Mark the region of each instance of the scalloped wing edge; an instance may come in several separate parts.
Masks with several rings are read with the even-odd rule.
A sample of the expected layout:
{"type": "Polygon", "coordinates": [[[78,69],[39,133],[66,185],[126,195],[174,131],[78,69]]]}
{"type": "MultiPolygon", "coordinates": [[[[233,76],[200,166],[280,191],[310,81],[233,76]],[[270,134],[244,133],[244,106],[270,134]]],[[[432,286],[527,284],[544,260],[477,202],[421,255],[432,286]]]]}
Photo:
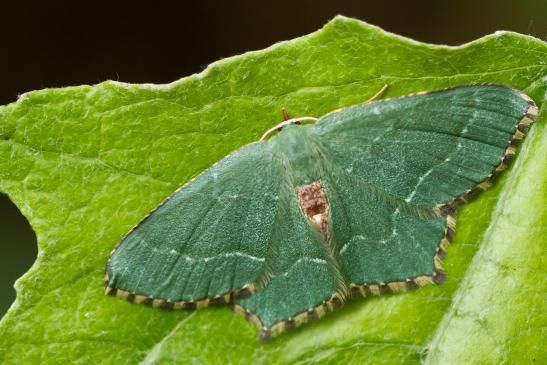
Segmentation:
{"type": "Polygon", "coordinates": [[[123,299],[131,303],[142,304],[154,307],[168,310],[177,309],[199,309],[215,305],[229,304],[236,300],[248,297],[257,291],[258,287],[253,283],[246,284],[242,287],[224,294],[218,295],[210,298],[206,298],[198,300],[187,301],[183,300],[173,301],[166,299],[140,294],[122,289],[112,287],[108,285],[109,281],[108,274],[106,274],[104,279],[105,285],[105,294],[123,299]]]}

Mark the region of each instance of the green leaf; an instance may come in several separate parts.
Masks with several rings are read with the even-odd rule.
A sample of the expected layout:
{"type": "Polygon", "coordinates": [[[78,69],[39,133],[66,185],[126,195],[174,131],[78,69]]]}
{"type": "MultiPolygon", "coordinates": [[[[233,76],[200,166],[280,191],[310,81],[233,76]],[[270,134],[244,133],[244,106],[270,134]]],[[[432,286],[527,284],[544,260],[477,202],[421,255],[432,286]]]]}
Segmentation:
{"type": "Polygon", "coordinates": [[[203,72],[167,85],[131,85],[108,81],[98,85],[44,90],[25,94],[15,103],[0,108],[0,190],[7,193],[29,220],[37,234],[40,253],[35,265],[16,284],[18,299],[0,324],[0,363],[246,363],[512,363],[547,360],[541,337],[545,322],[547,281],[544,260],[547,213],[547,171],[544,167],[547,150],[547,134],[544,102],[547,85],[547,45],[539,40],[514,33],[500,32],[460,47],[433,46],[407,40],[352,19],[339,17],[311,35],[215,63],[203,72]],[[514,165],[493,188],[459,212],[455,238],[444,265],[449,277],[445,285],[425,287],[410,293],[355,300],[328,317],[262,345],[256,340],[257,328],[226,308],[168,312],[125,302],[103,294],[102,276],[109,252],[132,226],[180,185],[234,149],[259,138],[264,131],[279,122],[281,107],[287,107],[291,116],[318,115],[365,100],[386,84],[390,85],[387,97],[473,82],[501,82],[525,91],[541,108],[540,116],[525,140],[514,165]]]}

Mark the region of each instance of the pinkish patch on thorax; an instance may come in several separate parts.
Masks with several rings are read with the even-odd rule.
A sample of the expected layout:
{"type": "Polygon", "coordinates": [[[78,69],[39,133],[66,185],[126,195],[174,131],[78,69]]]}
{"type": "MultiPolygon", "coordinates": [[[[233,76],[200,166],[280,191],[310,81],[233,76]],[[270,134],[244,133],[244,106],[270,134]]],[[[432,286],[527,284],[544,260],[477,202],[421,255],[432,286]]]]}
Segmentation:
{"type": "Polygon", "coordinates": [[[301,186],[296,188],[297,195],[302,209],[313,225],[321,231],[325,233],[328,223],[328,203],[326,194],[320,181],[317,181],[310,184],[301,186]]]}

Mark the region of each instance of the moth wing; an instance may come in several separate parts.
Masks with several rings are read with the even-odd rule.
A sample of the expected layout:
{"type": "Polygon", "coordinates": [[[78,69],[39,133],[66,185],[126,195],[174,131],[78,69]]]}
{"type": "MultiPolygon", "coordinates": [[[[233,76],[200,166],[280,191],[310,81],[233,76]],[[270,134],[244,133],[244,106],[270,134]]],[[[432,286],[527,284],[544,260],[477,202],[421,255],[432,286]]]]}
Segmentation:
{"type": "Polygon", "coordinates": [[[263,340],[273,337],[289,328],[296,327],[313,319],[320,317],[329,312],[344,299],[346,286],[331,248],[324,239],[320,231],[315,228],[302,212],[293,184],[289,182],[283,184],[282,202],[272,237],[272,247],[267,259],[269,279],[268,285],[248,298],[237,300],[235,309],[256,323],[261,328],[260,337],[263,340]]]}
{"type": "Polygon", "coordinates": [[[353,106],[330,114],[318,120],[314,128],[324,152],[332,162],[349,173],[393,197],[404,200],[410,204],[427,209],[446,206],[454,207],[464,202],[489,186],[489,180],[502,170],[515,152],[515,145],[523,136],[523,132],[537,114],[537,108],[529,97],[514,89],[500,85],[468,85],[437,91],[353,106]]]}
{"type": "Polygon", "coordinates": [[[440,282],[445,278],[439,264],[446,244],[452,236],[454,220],[451,214],[454,208],[472,198],[489,186],[491,179],[504,169],[524,131],[537,114],[537,108],[527,96],[511,88],[493,85],[471,85],[350,107],[323,117],[315,125],[316,142],[325,162],[325,187],[331,208],[329,229],[339,257],[341,269],[355,294],[381,294],[385,290],[399,290],[431,282],[440,282]]]}
{"type": "Polygon", "coordinates": [[[339,261],[341,270],[353,294],[369,295],[374,294],[378,295],[388,291],[399,291],[433,282],[441,283],[445,276],[441,269],[439,260],[443,253],[452,229],[453,218],[449,216],[434,216],[407,206],[403,200],[387,199],[380,194],[371,193],[370,187],[362,183],[344,170],[331,165],[323,181],[330,205],[329,228],[329,236],[339,261]]]}
{"type": "Polygon", "coordinates": [[[212,301],[227,302],[238,296],[252,292],[264,269],[265,260],[275,219],[282,171],[270,163],[271,156],[264,143],[255,143],[242,148],[226,157],[178,190],[134,228],[121,242],[112,254],[106,268],[106,279],[107,291],[118,296],[127,296],[136,301],[148,301],[157,306],[192,307],[205,305],[212,301]]]}

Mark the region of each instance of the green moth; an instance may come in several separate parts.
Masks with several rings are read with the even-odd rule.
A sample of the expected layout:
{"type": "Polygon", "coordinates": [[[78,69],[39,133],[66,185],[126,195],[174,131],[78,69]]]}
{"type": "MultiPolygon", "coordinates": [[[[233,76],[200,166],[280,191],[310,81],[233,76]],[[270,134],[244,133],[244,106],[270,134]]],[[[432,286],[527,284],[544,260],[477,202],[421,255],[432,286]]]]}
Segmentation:
{"type": "Polygon", "coordinates": [[[181,187],[130,231],[112,253],[106,266],[105,283],[107,293],[130,301],[167,309],[193,309],[227,303],[260,326],[260,339],[266,339],[328,313],[350,296],[366,296],[402,291],[431,283],[441,284],[445,278],[440,262],[454,233],[456,208],[479,195],[507,165],[515,153],[515,148],[538,111],[533,101],[520,91],[501,85],[465,85],[448,89],[359,104],[332,112],[318,119],[306,117],[288,120],[277,127],[284,127],[278,134],[238,149],[181,187]],[[306,120],[315,120],[312,124],[296,124],[306,120]]]}

